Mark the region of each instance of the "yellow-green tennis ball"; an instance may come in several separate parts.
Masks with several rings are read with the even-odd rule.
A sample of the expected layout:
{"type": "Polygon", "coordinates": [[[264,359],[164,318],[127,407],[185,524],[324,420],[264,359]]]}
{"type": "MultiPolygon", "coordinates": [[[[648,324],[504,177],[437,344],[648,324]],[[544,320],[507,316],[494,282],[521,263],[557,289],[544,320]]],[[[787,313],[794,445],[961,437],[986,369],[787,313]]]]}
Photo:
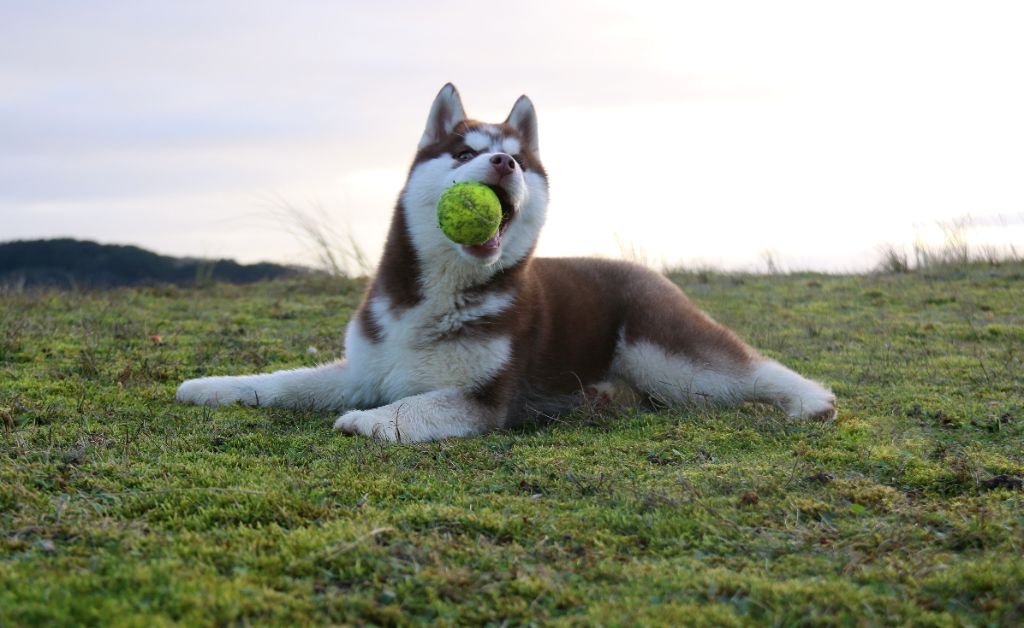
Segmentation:
{"type": "Polygon", "coordinates": [[[488,186],[475,182],[456,183],[445,191],[438,202],[437,211],[438,224],[443,233],[451,240],[461,244],[476,245],[484,243],[491,239],[499,228],[502,216],[501,207],[498,197],[488,186]]]}

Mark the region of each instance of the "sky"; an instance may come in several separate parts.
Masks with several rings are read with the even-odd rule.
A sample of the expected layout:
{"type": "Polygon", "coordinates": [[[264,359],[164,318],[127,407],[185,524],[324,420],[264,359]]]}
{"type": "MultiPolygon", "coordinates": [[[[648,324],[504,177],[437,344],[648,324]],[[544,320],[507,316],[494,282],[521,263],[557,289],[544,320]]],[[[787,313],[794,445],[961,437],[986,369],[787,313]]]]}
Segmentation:
{"type": "Polygon", "coordinates": [[[859,270],[876,264],[882,246],[940,245],[954,224],[975,245],[1024,247],[1024,4],[1017,2],[800,2],[524,1],[496,4],[437,1],[96,1],[0,0],[0,240],[63,236],[139,245],[165,254],[293,263],[311,263],[314,249],[299,235],[292,209],[316,221],[345,248],[353,243],[375,261],[434,96],[446,81],[457,84],[470,118],[500,122],[520,94],[529,94],[539,113],[541,155],[550,177],[551,204],[539,254],[625,256],[654,264],[756,269],[771,261],[784,269],[859,270]]]}

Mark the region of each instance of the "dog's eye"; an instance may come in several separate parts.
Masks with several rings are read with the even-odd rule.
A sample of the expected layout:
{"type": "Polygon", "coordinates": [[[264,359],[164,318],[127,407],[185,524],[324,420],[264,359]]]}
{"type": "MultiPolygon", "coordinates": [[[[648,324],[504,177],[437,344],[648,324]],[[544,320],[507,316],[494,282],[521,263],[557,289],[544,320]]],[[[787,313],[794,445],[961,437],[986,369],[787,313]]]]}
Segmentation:
{"type": "Polygon", "coordinates": [[[477,154],[474,150],[466,150],[457,154],[456,157],[457,161],[466,162],[474,158],[477,154]]]}
{"type": "Polygon", "coordinates": [[[524,168],[522,156],[519,154],[513,155],[513,157],[514,161],[521,167],[519,168],[524,168]]]}

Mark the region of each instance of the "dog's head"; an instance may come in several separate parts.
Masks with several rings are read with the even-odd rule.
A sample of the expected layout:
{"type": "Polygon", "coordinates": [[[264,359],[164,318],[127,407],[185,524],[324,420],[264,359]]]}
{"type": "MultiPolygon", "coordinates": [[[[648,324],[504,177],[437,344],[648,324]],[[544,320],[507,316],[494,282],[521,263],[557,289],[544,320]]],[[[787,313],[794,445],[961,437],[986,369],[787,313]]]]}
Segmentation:
{"type": "Polygon", "coordinates": [[[539,158],[536,113],[530,100],[525,96],[519,97],[503,124],[487,124],[467,118],[458,91],[448,83],[441,89],[434,102],[401,200],[410,234],[421,259],[436,259],[448,267],[452,261],[463,267],[506,268],[515,264],[532,252],[545,218],[547,202],[547,179],[539,158]],[[502,220],[498,233],[488,242],[478,245],[462,245],[453,242],[444,236],[437,224],[436,207],[441,196],[453,183],[476,181],[486,184],[496,192],[502,207],[502,220]]]}

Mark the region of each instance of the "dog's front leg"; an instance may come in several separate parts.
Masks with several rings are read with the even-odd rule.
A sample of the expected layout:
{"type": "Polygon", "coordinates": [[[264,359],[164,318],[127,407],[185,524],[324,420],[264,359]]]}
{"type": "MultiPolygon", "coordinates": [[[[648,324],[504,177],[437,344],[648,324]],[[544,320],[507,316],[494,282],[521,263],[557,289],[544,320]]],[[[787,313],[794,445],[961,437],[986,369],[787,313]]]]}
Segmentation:
{"type": "Polygon", "coordinates": [[[186,381],[179,386],[176,395],[177,402],[213,406],[238,403],[254,406],[270,406],[327,410],[338,410],[354,406],[353,399],[356,392],[351,372],[345,359],[311,368],[302,368],[255,375],[205,377],[186,381]]]}
{"type": "Polygon", "coordinates": [[[393,403],[370,410],[348,412],[336,420],[333,428],[351,434],[361,434],[385,441],[404,442],[421,442],[453,437],[462,437],[480,434],[500,427],[504,422],[505,406],[492,406],[474,399],[461,389],[449,388],[407,397],[393,403]]]}

